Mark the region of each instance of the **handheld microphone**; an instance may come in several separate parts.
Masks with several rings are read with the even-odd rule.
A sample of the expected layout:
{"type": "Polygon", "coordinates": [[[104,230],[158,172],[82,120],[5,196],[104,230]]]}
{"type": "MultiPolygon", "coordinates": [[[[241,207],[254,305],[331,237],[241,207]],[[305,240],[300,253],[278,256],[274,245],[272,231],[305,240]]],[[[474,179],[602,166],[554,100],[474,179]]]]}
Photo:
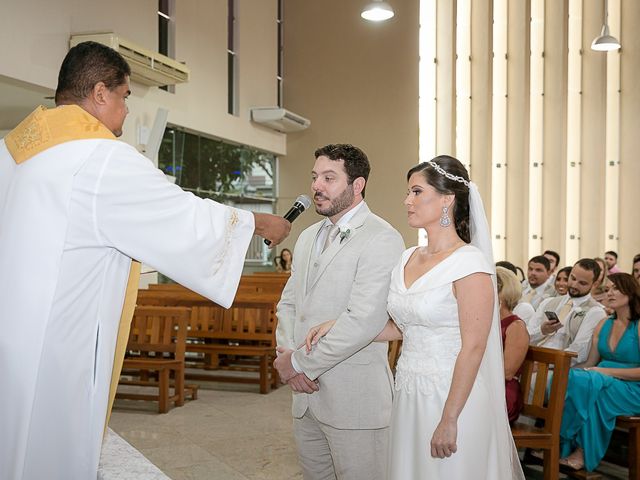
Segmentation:
{"type": "MultiPolygon", "coordinates": [[[[296,199],[292,207],[286,213],[283,218],[291,223],[302,213],[311,206],[311,201],[309,197],[305,195],[299,195],[296,199]]],[[[271,244],[271,240],[264,239],[264,243],[267,245],[271,244]]]]}

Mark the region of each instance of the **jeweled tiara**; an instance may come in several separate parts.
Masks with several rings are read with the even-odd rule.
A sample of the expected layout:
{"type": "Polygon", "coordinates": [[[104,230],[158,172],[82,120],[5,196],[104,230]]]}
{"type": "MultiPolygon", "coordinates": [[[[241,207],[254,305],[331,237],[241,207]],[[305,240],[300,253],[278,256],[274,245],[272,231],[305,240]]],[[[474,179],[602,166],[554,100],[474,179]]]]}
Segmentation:
{"type": "Polygon", "coordinates": [[[453,181],[459,182],[464,184],[469,189],[469,182],[462,177],[461,176],[457,176],[445,171],[443,168],[433,161],[426,162],[432,167],[440,174],[453,181]]]}

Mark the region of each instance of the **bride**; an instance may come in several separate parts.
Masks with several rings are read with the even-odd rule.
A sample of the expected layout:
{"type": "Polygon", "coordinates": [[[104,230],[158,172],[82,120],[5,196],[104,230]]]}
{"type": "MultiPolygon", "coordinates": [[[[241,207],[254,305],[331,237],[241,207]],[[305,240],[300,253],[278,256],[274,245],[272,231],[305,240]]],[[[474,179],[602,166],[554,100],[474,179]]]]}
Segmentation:
{"type": "MultiPolygon", "coordinates": [[[[389,480],[431,479],[484,479],[499,480],[524,479],[509,427],[505,402],[503,364],[495,284],[495,270],[487,221],[476,185],[470,182],[466,169],[457,159],[447,156],[438,156],[431,161],[417,165],[408,172],[408,194],[404,203],[407,208],[409,226],[426,229],[429,241],[427,247],[414,247],[406,250],[392,275],[387,309],[392,317],[375,341],[403,340],[402,353],[397,365],[390,441],[389,480]]],[[[335,321],[330,321],[311,329],[307,337],[307,349],[311,349],[328,332],[335,321]]]]}

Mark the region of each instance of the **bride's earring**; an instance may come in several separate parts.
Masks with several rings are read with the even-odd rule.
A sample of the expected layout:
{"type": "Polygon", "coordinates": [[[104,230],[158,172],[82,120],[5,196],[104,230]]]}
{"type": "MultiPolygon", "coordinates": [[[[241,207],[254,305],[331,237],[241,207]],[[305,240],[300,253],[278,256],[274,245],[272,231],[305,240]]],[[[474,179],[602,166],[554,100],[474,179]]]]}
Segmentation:
{"type": "Polygon", "coordinates": [[[448,207],[444,206],[442,208],[442,214],[440,220],[440,226],[444,228],[449,227],[451,224],[451,220],[448,214],[448,207]]]}

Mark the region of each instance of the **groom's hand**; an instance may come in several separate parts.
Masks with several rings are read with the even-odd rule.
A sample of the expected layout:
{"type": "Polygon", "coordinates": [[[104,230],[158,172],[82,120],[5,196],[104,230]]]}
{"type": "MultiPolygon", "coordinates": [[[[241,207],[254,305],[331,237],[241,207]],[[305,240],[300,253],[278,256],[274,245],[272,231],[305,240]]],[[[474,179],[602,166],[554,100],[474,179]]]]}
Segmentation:
{"type": "Polygon", "coordinates": [[[304,373],[300,373],[292,378],[287,382],[290,387],[294,392],[311,394],[319,390],[318,384],[307,377],[304,373]]]}
{"type": "Polygon", "coordinates": [[[274,362],[274,366],[283,382],[288,384],[293,391],[300,393],[306,393],[310,394],[319,390],[318,384],[310,379],[303,373],[298,373],[293,367],[291,359],[293,352],[291,349],[286,349],[282,347],[277,348],[278,355],[274,362]]]}
{"type": "Polygon", "coordinates": [[[287,382],[298,374],[298,372],[294,369],[291,361],[291,357],[293,350],[282,347],[277,347],[277,351],[278,355],[275,360],[273,364],[277,371],[281,379],[284,383],[289,383],[287,382]]]}

